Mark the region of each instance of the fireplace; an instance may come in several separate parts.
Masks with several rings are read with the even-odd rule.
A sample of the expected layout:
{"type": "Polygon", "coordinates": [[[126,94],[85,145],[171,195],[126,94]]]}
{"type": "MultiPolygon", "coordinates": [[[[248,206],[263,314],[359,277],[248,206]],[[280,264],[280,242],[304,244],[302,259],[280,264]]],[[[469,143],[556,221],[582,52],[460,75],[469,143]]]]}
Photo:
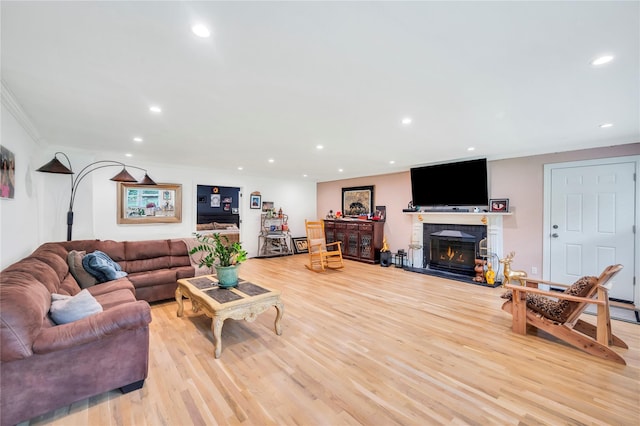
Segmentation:
{"type": "Polygon", "coordinates": [[[467,282],[473,282],[471,274],[464,274],[457,272],[449,272],[429,267],[431,247],[431,234],[446,230],[452,230],[475,236],[474,254],[478,255],[480,240],[485,240],[486,245],[484,249],[489,254],[496,272],[496,282],[501,282],[502,276],[496,264],[503,252],[503,217],[512,215],[512,213],[498,212],[435,212],[418,211],[414,212],[404,212],[412,218],[412,227],[410,239],[412,245],[419,248],[409,251],[407,270],[414,272],[435,275],[467,282]]]}
{"type": "Polygon", "coordinates": [[[475,275],[474,267],[478,251],[479,242],[486,237],[486,226],[478,225],[452,224],[443,224],[425,223],[423,227],[423,239],[425,248],[424,252],[423,267],[429,269],[438,270],[460,275],[471,276],[475,275]]]}
{"type": "Polygon", "coordinates": [[[474,269],[476,254],[476,238],[472,235],[460,231],[444,230],[430,234],[430,257],[428,262],[429,268],[459,273],[467,275],[475,275],[474,269]]]}

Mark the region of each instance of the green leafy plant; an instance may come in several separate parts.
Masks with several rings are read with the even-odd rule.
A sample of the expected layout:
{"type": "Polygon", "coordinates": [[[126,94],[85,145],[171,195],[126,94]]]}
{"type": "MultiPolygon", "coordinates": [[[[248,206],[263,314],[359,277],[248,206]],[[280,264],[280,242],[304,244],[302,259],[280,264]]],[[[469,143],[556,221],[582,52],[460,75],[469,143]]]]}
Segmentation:
{"type": "Polygon", "coordinates": [[[226,236],[215,233],[210,235],[195,234],[197,240],[200,244],[191,249],[189,253],[193,254],[201,252],[204,254],[199,263],[200,266],[206,266],[210,268],[215,265],[224,267],[228,266],[232,266],[247,260],[247,252],[244,250],[239,242],[230,243],[226,236]]]}

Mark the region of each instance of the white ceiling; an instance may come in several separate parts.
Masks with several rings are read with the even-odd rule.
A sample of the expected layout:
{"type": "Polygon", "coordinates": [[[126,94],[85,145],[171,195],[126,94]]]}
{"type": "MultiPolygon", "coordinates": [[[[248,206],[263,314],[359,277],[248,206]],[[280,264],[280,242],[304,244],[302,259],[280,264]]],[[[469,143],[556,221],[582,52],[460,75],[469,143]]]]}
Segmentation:
{"type": "Polygon", "coordinates": [[[417,165],[479,157],[493,159],[640,142],[640,2],[204,2],[1,2],[1,69],[3,86],[9,89],[46,143],[90,150],[99,149],[120,156],[127,152],[134,156],[126,162],[170,162],[222,169],[243,166],[247,174],[323,181],[403,171],[417,165]],[[195,37],[189,29],[195,21],[207,24],[214,34],[208,40],[195,37]],[[610,64],[597,68],[588,62],[605,52],[616,56],[610,64]],[[150,104],[162,106],[162,115],[148,113],[150,104]],[[414,118],[410,127],[399,123],[405,115],[414,118]],[[610,129],[599,128],[605,121],[615,124],[610,129]],[[133,143],[133,136],[144,137],[144,143],[133,143]]]}

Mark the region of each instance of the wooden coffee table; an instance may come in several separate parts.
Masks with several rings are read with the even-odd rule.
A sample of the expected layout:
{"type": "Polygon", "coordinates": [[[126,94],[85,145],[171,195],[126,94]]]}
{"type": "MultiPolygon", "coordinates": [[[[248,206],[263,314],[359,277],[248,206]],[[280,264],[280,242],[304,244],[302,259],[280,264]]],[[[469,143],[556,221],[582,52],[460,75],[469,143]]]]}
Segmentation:
{"type": "Polygon", "coordinates": [[[273,290],[248,282],[241,279],[237,287],[229,289],[222,289],[217,286],[217,280],[215,274],[197,277],[177,280],[178,286],[175,293],[176,300],[178,304],[177,316],[181,317],[184,311],[183,296],[191,299],[193,313],[201,311],[212,320],[212,330],[214,338],[215,352],[215,358],[219,358],[222,350],[221,333],[224,320],[228,318],[239,320],[243,319],[249,322],[253,322],[259,314],[274,306],[277,311],[274,327],[277,335],[282,333],[280,322],[285,308],[280,300],[280,292],[273,290]]]}

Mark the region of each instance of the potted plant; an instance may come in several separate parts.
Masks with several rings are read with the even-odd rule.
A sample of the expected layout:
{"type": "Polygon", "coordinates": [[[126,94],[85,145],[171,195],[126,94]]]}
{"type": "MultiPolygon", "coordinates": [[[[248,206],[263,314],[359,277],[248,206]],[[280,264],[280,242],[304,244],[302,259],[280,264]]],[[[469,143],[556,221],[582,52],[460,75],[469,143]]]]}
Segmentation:
{"type": "Polygon", "coordinates": [[[199,266],[215,267],[220,287],[225,288],[235,287],[238,282],[238,269],[239,264],[247,259],[247,252],[244,250],[239,242],[230,243],[226,236],[215,233],[211,235],[203,235],[195,233],[197,241],[201,243],[190,250],[189,254],[204,253],[204,255],[199,262],[199,266]]]}

